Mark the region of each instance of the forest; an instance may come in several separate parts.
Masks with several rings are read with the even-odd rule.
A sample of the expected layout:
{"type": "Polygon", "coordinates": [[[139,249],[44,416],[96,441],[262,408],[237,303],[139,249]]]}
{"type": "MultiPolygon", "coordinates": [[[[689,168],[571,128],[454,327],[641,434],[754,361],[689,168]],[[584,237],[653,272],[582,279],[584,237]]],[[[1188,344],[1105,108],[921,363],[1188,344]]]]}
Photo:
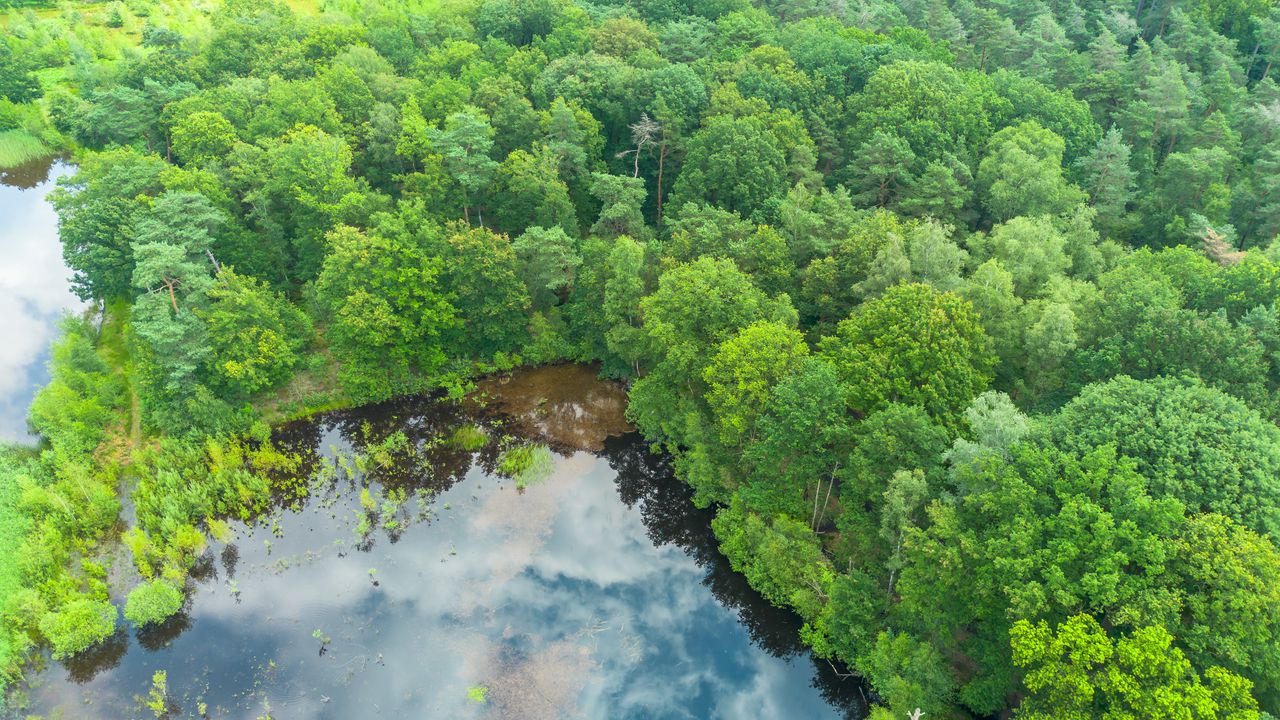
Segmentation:
{"type": "Polygon", "coordinates": [[[252,519],[287,482],[294,459],[271,445],[271,427],[287,419],[419,392],[461,397],[474,378],[524,365],[587,361],[629,387],[629,418],[709,508],[721,551],[769,602],[796,611],[813,651],[874,688],[872,718],[1166,718],[1242,720],[1280,716],[1280,155],[1280,9],[1263,0],[839,0],[323,0],[319,3],[229,0],[214,6],[134,0],[106,4],[16,7],[0,18],[0,163],[55,149],[73,150],[79,170],[54,193],[65,258],[92,313],[68,319],[29,421],[42,445],[0,451],[0,688],[44,647],[59,659],[93,648],[118,627],[100,551],[127,502],[134,520],[122,538],[143,581],[130,592],[122,615],[136,625],[159,622],[181,608],[194,561],[234,518],[252,519]]]}

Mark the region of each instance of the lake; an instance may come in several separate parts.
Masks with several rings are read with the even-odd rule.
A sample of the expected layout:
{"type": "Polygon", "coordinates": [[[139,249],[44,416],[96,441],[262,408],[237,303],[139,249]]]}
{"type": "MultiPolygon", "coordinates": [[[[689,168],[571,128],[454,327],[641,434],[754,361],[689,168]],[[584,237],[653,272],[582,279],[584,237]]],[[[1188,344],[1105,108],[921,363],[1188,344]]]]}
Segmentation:
{"type": "Polygon", "coordinates": [[[280,428],[276,441],[303,456],[312,485],[305,502],[285,503],[254,525],[233,525],[235,537],[210,549],[196,571],[190,601],[179,618],[144,632],[125,626],[105,648],[33,674],[28,710],[53,718],[153,718],[141,705],[157,669],[166,671],[172,717],[271,718],[855,718],[863,715],[860,687],[799,645],[797,616],[768,605],[718,553],[706,511],[698,510],[662,455],[656,454],[625,424],[623,389],[595,379],[592,368],[566,365],[516,373],[512,378],[481,382],[475,401],[461,404],[416,397],[322,416],[280,428]],[[519,483],[501,469],[512,448],[535,448],[547,462],[519,483]]]}
{"type": "Polygon", "coordinates": [[[64,311],[79,311],[84,305],[70,291],[70,272],[63,263],[57,231],[57,218],[46,197],[58,177],[74,172],[74,167],[58,160],[46,159],[0,171],[0,339],[0,442],[32,442],[26,423],[27,410],[36,390],[48,380],[47,364],[50,344],[57,334],[57,324],[64,311]]]}

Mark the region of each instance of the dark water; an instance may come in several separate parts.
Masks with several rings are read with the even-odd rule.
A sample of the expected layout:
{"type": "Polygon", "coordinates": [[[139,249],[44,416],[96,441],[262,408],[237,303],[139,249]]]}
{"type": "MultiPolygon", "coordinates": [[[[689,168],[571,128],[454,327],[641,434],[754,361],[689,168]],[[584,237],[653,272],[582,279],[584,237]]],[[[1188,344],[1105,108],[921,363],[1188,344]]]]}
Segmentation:
{"type": "Polygon", "coordinates": [[[166,670],[175,717],[197,717],[203,703],[209,717],[253,720],[270,712],[273,718],[835,718],[861,716],[859,687],[804,651],[797,641],[798,620],[762,601],[717,553],[707,514],[692,507],[686,488],[673,478],[666,462],[624,429],[621,390],[590,379],[590,370],[563,365],[483,388],[499,398],[484,411],[415,398],[333,415],[284,428],[278,439],[307,456],[318,479],[308,500],[255,526],[237,526],[231,543],[214,547],[203,562],[186,613],[162,629],[141,633],[126,627],[104,651],[40,672],[29,692],[30,710],[49,717],[110,718],[153,717],[139,705],[155,670],[166,670]],[[548,474],[521,490],[495,471],[503,446],[542,441],[556,450],[548,474]],[[347,460],[353,471],[324,472],[335,453],[347,459],[362,451],[378,458],[377,445],[399,430],[415,449],[381,453],[384,464],[347,460]],[[455,430],[478,422],[489,440],[472,453],[456,443],[455,430]],[[373,502],[404,492],[399,508],[362,510],[359,489],[367,485],[373,502]],[[377,528],[362,537],[361,518],[377,528]]]}
{"type": "Polygon", "coordinates": [[[0,171],[0,442],[32,440],[26,429],[26,412],[37,388],[47,382],[48,349],[57,332],[57,322],[64,311],[80,309],[83,304],[69,292],[69,273],[62,260],[55,213],[45,198],[59,176],[69,174],[74,168],[60,161],[47,159],[0,171]]]}

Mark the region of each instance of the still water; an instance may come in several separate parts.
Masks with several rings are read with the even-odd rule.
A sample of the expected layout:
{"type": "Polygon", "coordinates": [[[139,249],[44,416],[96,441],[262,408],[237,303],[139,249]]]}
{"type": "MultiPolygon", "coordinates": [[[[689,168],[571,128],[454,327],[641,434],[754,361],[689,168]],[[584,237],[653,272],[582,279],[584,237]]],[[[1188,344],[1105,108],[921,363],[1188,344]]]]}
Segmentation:
{"type": "Polygon", "coordinates": [[[27,409],[37,388],[48,381],[47,366],[50,342],[56,337],[58,320],[64,312],[78,310],[83,305],[69,290],[70,273],[63,263],[55,213],[46,199],[57,178],[72,173],[73,167],[56,160],[40,160],[0,172],[0,443],[8,441],[31,442],[26,425],[27,409]]]}
{"type": "Polygon", "coordinates": [[[50,663],[28,689],[29,711],[51,718],[151,718],[141,704],[156,670],[166,670],[173,717],[290,718],[837,718],[862,716],[859,686],[802,650],[796,617],[766,604],[717,552],[707,513],[691,506],[688,490],[625,424],[621,388],[595,380],[589,368],[559,365],[481,384],[478,402],[459,405],[419,397],[328,415],[281,429],[277,441],[306,457],[313,488],[305,501],[276,509],[264,522],[236,526],[230,542],[214,546],[200,566],[185,613],[163,627],[142,632],[126,626],[106,648],[66,664],[50,663]],[[530,442],[550,448],[550,464],[522,490],[498,469],[503,450],[530,442]],[[473,443],[460,442],[458,428],[470,428],[473,443]],[[408,442],[386,444],[400,432],[408,442]]]}

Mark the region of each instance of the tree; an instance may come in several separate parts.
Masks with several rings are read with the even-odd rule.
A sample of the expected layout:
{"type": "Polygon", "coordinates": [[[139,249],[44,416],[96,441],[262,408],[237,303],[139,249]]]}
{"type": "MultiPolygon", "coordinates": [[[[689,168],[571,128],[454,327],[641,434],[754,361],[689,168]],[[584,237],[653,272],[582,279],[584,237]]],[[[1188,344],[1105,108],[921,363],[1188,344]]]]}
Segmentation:
{"type": "Polygon", "coordinates": [[[942,657],[931,644],[904,633],[881,632],[871,649],[858,660],[858,666],[863,669],[872,685],[884,699],[894,717],[921,716],[913,710],[924,709],[924,715],[944,713],[949,705],[954,691],[954,682],[942,657]]]}
{"type": "Polygon", "coordinates": [[[305,315],[285,299],[251,276],[240,275],[230,268],[224,268],[206,292],[207,306],[195,311],[205,325],[210,346],[209,371],[213,385],[233,396],[248,396],[283,382],[302,359],[302,350],[312,335],[311,323],[305,315]]]}
{"type": "Polygon", "coordinates": [[[365,400],[379,399],[417,386],[416,378],[430,379],[445,361],[444,337],[457,323],[458,313],[445,296],[441,281],[441,262],[404,237],[387,237],[379,233],[365,234],[353,228],[341,227],[331,232],[327,240],[331,248],[315,286],[316,301],[331,324],[325,335],[340,365],[340,380],[354,398],[365,400]]]}
{"type": "Polygon", "coordinates": [[[608,350],[629,366],[635,377],[640,375],[640,362],[646,348],[646,337],[641,320],[642,314],[641,303],[646,291],[645,272],[645,247],[626,235],[617,238],[607,258],[609,277],[605,280],[602,307],[606,324],[605,341],[608,350]]]}
{"type": "Polygon", "coordinates": [[[995,391],[987,391],[976,398],[964,414],[972,439],[961,437],[956,438],[951,448],[945,455],[954,475],[961,469],[969,466],[992,454],[1008,459],[1010,448],[1023,439],[1029,430],[1027,417],[1017,408],[1006,394],[995,391]]]}
{"type": "Polygon", "coordinates": [[[877,128],[874,133],[857,151],[849,166],[850,186],[854,201],[863,206],[887,207],[893,202],[910,179],[915,156],[908,144],[895,134],[877,128]]]}
{"type": "Polygon", "coordinates": [[[341,138],[311,126],[302,125],[294,128],[276,141],[265,142],[266,152],[260,161],[265,171],[261,181],[261,194],[250,195],[261,203],[255,210],[255,219],[271,240],[278,233],[288,245],[288,274],[295,280],[306,281],[317,277],[326,256],[325,236],[340,219],[356,220],[347,211],[351,206],[362,202],[360,186],[349,174],[353,158],[350,146],[341,138]]]}
{"type": "Polygon", "coordinates": [[[836,334],[822,339],[819,350],[836,368],[849,390],[847,400],[851,409],[865,415],[894,402],[921,405],[937,421],[948,428],[958,428],[961,411],[989,384],[995,359],[990,352],[990,341],[970,303],[951,293],[943,293],[927,285],[915,283],[893,286],[880,297],[864,304],[838,326],[836,334]]]}
{"type": "Polygon", "coordinates": [[[1043,425],[1044,438],[1055,447],[1079,452],[1107,444],[1114,445],[1117,451],[1135,460],[1153,495],[1176,497],[1194,512],[1208,511],[1226,515],[1261,533],[1280,538],[1280,486],[1273,480],[1280,471],[1280,429],[1238,400],[1194,380],[1165,377],[1142,380],[1123,377],[1087,387],[1043,425]]]}
{"type": "Polygon", "coordinates": [[[125,618],[135,625],[141,627],[162,622],[175,614],[181,609],[185,599],[181,590],[166,580],[149,580],[139,584],[130,591],[127,598],[124,612],[125,618]]]}
{"type": "Polygon", "coordinates": [[[1017,216],[1064,213],[1085,199],[1085,195],[1062,176],[1063,140],[1032,119],[1006,128],[991,136],[987,152],[978,167],[977,182],[980,197],[990,216],[997,221],[1008,220],[1017,216]]]}
{"type": "Polygon", "coordinates": [[[1182,307],[1182,294],[1165,273],[1129,262],[1099,277],[1099,292],[1089,297],[1080,310],[1080,347],[1071,363],[1075,381],[1081,384],[1121,375],[1142,379],[1165,375],[1195,374],[1207,384],[1232,394],[1270,415],[1273,406],[1266,385],[1268,367],[1263,346],[1248,328],[1232,325],[1224,312],[1207,315],[1182,307]]]}
{"type": "Polygon", "coordinates": [[[1280,554],[1271,538],[1254,532],[1222,515],[1209,513],[1190,517],[1185,531],[1176,539],[1174,570],[1168,579],[1170,586],[1186,590],[1182,625],[1173,629],[1192,664],[1198,668],[1221,667],[1252,682],[1256,696],[1264,707],[1273,707],[1280,698],[1280,647],[1276,641],[1280,634],[1280,554]]]}
{"type": "Polygon", "coordinates": [[[809,516],[810,526],[815,529],[822,523],[827,507],[819,498],[829,499],[850,440],[851,429],[844,403],[844,389],[830,365],[819,358],[808,357],[799,361],[794,369],[771,388],[759,411],[754,438],[744,453],[749,472],[736,493],[752,511],[768,517],[784,514],[798,518],[809,516]],[[813,503],[806,502],[805,494],[812,492],[813,503]]]}
{"type": "Polygon", "coordinates": [[[530,227],[513,242],[512,246],[534,310],[545,310],[557,304],[572,286],[574,274],[583,261],[576,248],[574,241],[559,227],[530,227]]]}
{"type": "Polygon", "coordinates": [[[1113,641],[1090,614],[1074,615],[1054,631],[1043,620],[1036,625],[1024,620],[1013,626],[1012,639],[1015,662],[1028,670],[1024,681],[1030,694],[1022,703],[1016,716],[1029,719],[1052,718],[1079,720],[1096,717],[1178,717],[1198,719],[1260,718],[1255,700],[1249,695],[1250,683],[1220,668],[1207,668],[1202,679],[1173,642],[1173,637],[1161,626],[1144,627],[1113,641]]]}
{"type": "Polygon", "coordinates": [[[863,92],[852,97],[847,109],[851,120],[845,142],[848,157],[854,157],[853,149],[877,130],[895,134],[905,140],[917,158],[925,162],[942,160],[948,152],[960,157],[972,157],[991,132],[991,116],[1002,101],[979,76],[962,73],[939,62],[915,59],[902,59],[879,66],[867,78],[863,92]]]}
{"type": "Polygon", "coordinates": [[[86,596],[79,596],[64,604],[60,610],[45,613],[39,623],[40,631],[52,646],[54,659],[64,659],[85,651],[106,640],[115,633],[118,612],[112,604],[104,600],[95,600],[86,596]]]}
{"type": "Polygon", "coordinates": [[[1100,226],[1113,232],[1120,229],[1133,195],[1136,173],[1130,166],[1130,147],[1124,142],[1121,131],[1112,126],[1089,154],[1077,160],[1075,164],[1082,187],[1088,195],[1088,203],[1098,211],[1097,219],[1100,226]]]}
{"type": "Polygon", "coordinates": [[[596,222],[591,228],[591,233],[607,238],[613,238],[624,235],[634,238],[643,238],[650,234],[644,223],[642,208],[645,197],[643,179],[600,173],[594,174],[590,192],[601,204],[600,213],[596,222]]]}
{"type": "Polygon", "coordinates": [[[706,400],[718,425],[721,442],[729,446],[739,446],[754,439],[759,415],[774,386],[786,377],[808,355],[809,349],[798,331],[775,322],[757,322],[745,328],[718,346],[702,374],[707,386],[706,400]]]}
{"type": "Polygon", "coordinates": [[[721,115],[712,117],[690,139],[683,168],[673,188],[671,204],[678,207],[689,201],[703,201],[747,217],[764,208],[766,201],[784,196],[788,184],[786,176],[786,157],[779,141],[760,117],[733,117],[721,115]]]}
{"type": "Polygon", "coordinates": [[[432,152],[442,156],[444,166],[453,180],[462,188],[464,219],[470,224],[470,209],[477,194],[486,187],[497,165],[489,156],[493,143],[493,129],[486,117],[477,110],[471,109],[452,113],[445,119],[443,128],[426,128],[426,135],[432,152]]]}
{"type": "Polygon", "coordinates": [[[446,335],[446,345],[459,355],[479,359],[491,359],[497,353],[511,352],[521,346],[527,336],[526,320],[529,298],[519,274],[516,256],[508,237],[483,228],[469,228],[461,222],[447,224],[442,240],[429,244],[442,261],[441,286],[447,289],[450,302],[464,323],[450,328],[446,335]]]}
{"type": "Polygon", "coordinates": [[[528,227],[557,227],[575,237],[578,233],[578,224],[567,188],[557,174],[555,157],[543,146],[531,153],[523,150],[515,150],[498,166],[495,174],[491,205],[497,220],[496,226],[513,237],[528,227]]]}
{"type": "Polygon", "coordinates": [[[100,299],[111,300],[132,297],[133,260],[131,243],[135,216],[145,204],[142,198],[161,191],[160,175],[165,166],[159,157],[141,154],[127,148],[84,157],[77,173],[64,181],[50,196],[59,217],[59,235],[63,245],[63,257],[73,272],[72,287],[81,299],[100,299]]]}
{"type": "Polygon", "coordinates": [[[171,141],[174,152],[179,159],[191,164],[202,165],[221,160],[227,155],[238,140],[234,126],[221,113],[208,111],[198,111],[185,116],[173,127],[171,141]]]}
{"type": "Polygon", "coordinates": [[[1050,280],[1062,276],[1071,269],[1072,259],[1067,253],[1066,238],[1047,217],[1016,217],[993,228],[988,239],[978,243],[984,255],[998,260],[1003,268],[1010,272],[1014,281],[1014,290],[1019,297],[1026,298],[1038,297],[1044,293],[1050,280]]]}
{"type": "Polygon", "coordinates": [[[770,318],[774,308],[767,298],[731,261],[704,257],[676,267],[661,276],[656,291],[640,303],[647,343],[639,362],[650,371],[631,387],[628,414],[648,437],[665,441],[670,447],[688,446],[694,432],[686,424],[706,415],[702,399],[707,392],[702,372],[715,348],[752,323],[770,318]]]}
{"type": "MultiPolygon", "coordinates": [[[[921,499],[934,497],[943,490],[945,477],[943,460],[950,441],[948,431],[933,421],[922,408],[895,403],[873,413],[851,427],[850,441],[852,448],[836,476],[840,480],[839,496],[842,512],[834,519],[841,534],[837,554],[878,586],[877,597],[886,601],[892,597],[891,573],[900,569],[898,562],[891,570],[886,564],[901,551],[897,534],[887,540],[884,535],[886,498],[897,471],[920,471],[927,486],[921,499]]],[[[920,503],[916,501],[909,514],[914,515],[920,503]]]]}
{"type": "Polygon", "coordinates": [[[0,99],[5,99],[14,103],[25,103],[40,96],[40,85],[35,76],[30,72],[32,68],[28,61],[15,52],[7,41],[0,41],[0,99]]]}

